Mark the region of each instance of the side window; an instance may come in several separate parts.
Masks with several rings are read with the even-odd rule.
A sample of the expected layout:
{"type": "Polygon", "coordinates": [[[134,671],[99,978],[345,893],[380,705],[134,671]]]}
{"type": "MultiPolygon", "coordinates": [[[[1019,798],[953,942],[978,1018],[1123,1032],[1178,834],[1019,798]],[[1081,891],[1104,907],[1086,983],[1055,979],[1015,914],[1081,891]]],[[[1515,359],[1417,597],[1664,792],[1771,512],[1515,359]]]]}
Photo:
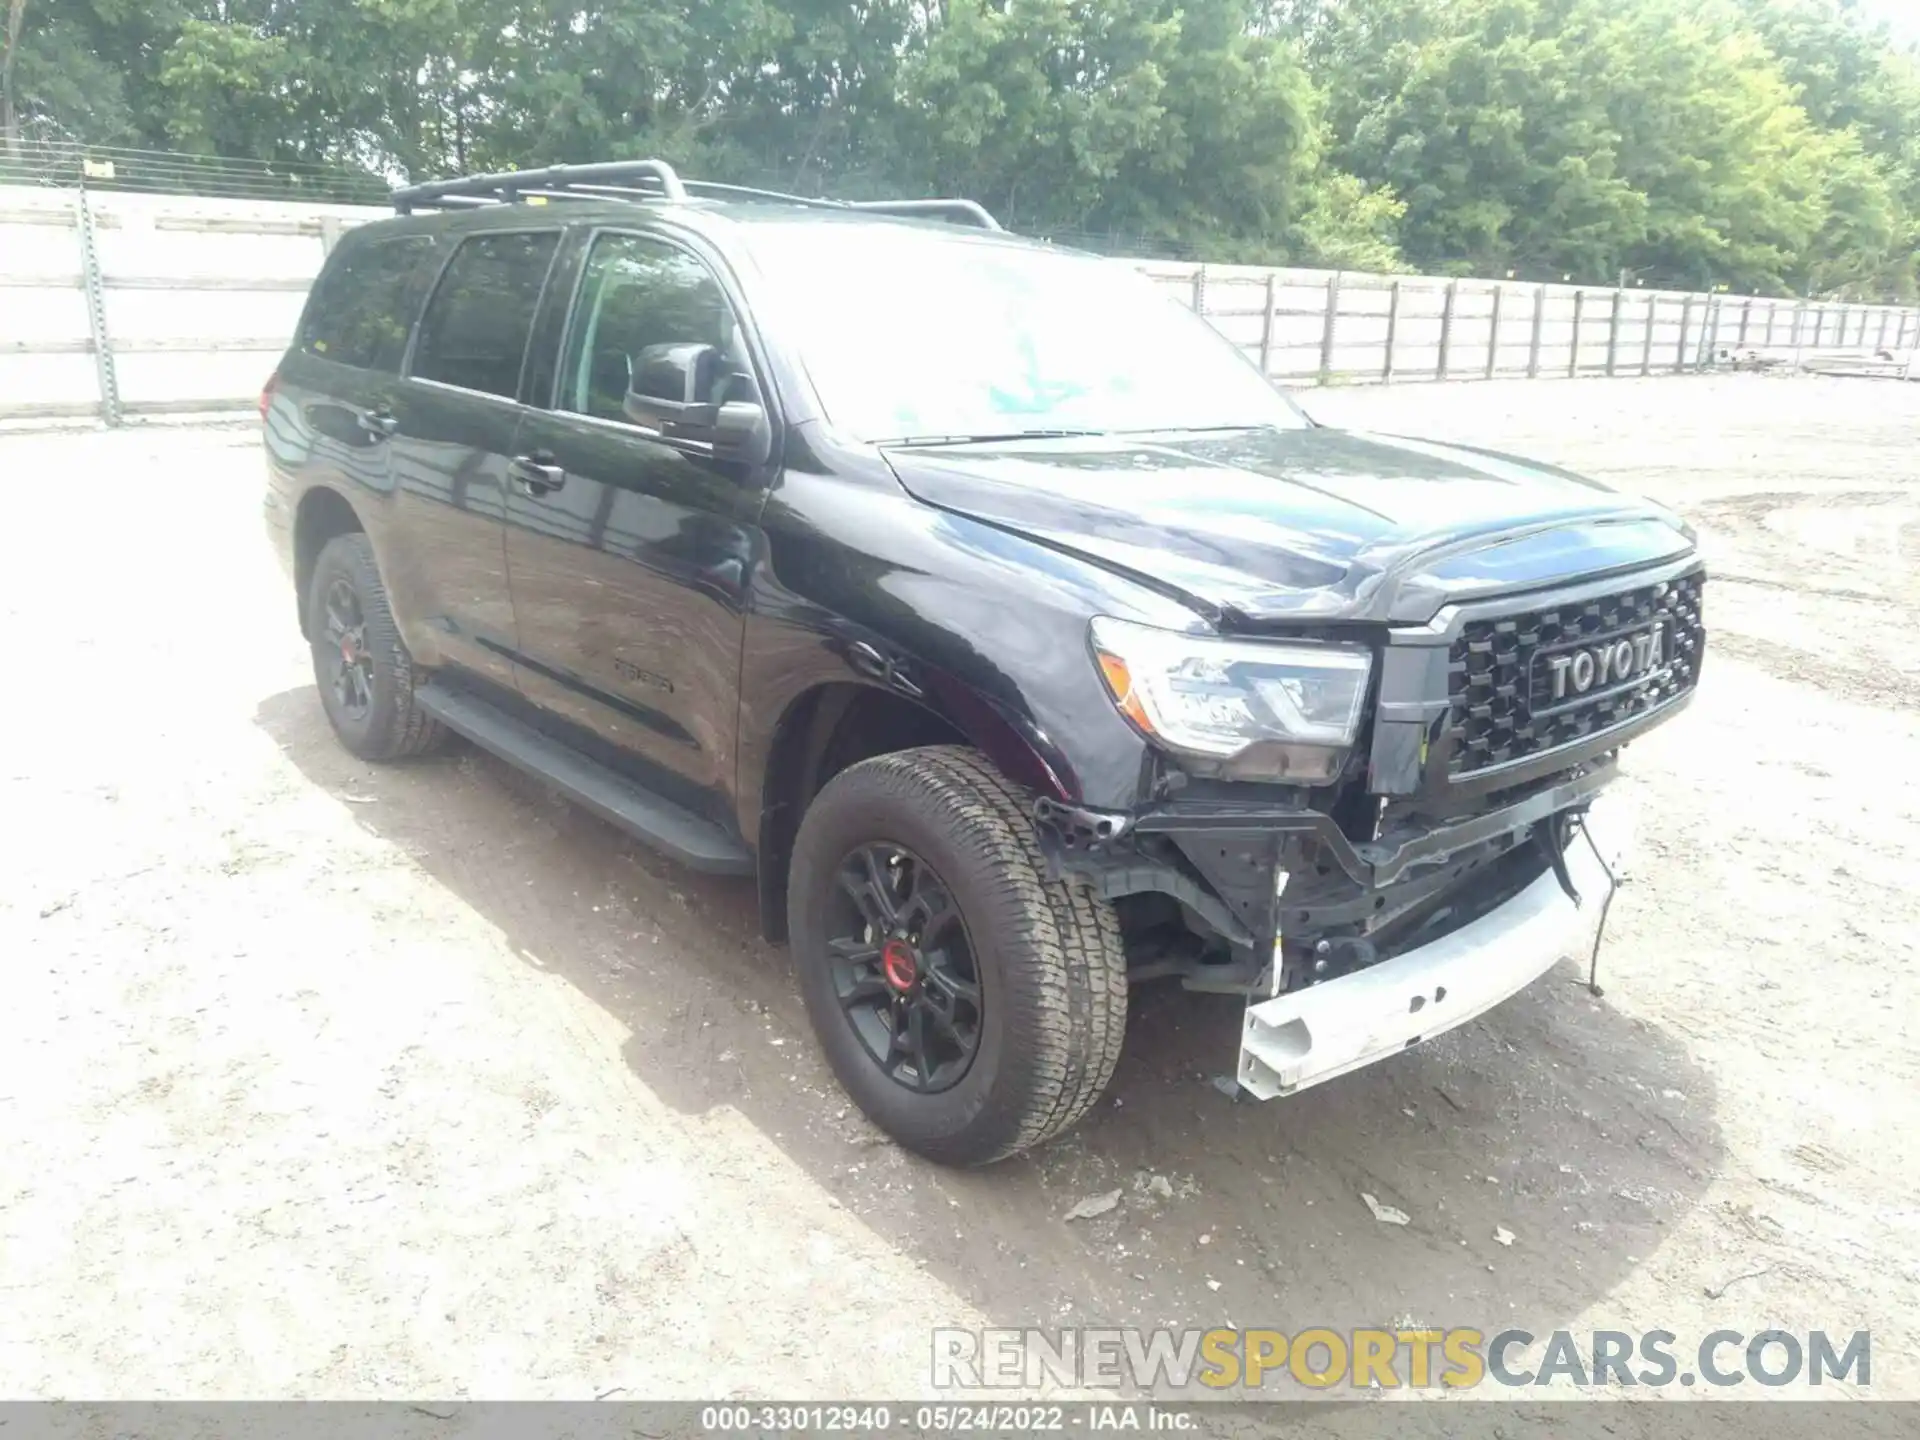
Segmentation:
{"type": "Polygon", "coordinates": [[[433,248],[430,236],[416,235],[377,240],[350,246],[317,282],[303,318],[298,344],[303,351],[338,363],[392,373],[398,369],[413,316],[408,300],[408,287],[420,262],[433,248]]]}
{"type": "Polygon", "coordinates": [[[693,355],[693,393],[685,398],[704,404],[760,400],[746,346],[721,287],[699,259],[671,244],[644,236],[607,234],[593,242],[568,331],[557,409],[610,420],[635,421],[628,399],[636,377],[665,357],[693,355]]]}
{"type": "Polygon", "coordinates": [[[463,241],[448,264],[425,311],[410,374],[480,392],[511,398],[516,395],[523,358],[544,280],[558,242],[558,232],[477,235],[463,241]]]}

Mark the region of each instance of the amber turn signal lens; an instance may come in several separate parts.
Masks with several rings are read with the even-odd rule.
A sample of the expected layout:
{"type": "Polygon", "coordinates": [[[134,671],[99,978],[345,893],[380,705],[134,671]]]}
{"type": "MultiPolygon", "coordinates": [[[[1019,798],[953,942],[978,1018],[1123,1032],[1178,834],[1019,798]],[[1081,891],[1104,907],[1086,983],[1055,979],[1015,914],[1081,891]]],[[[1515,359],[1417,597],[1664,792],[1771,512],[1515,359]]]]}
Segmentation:
{"type": "Polygon", "coordinates": [[[1118,708],[1134,723],[1148,734],[1154,733],[1154,728],[1139,698],[1134,690],[1131,674],[1124,660],[1110,653],[1096,652],[1100,669],[1118,708]]]}

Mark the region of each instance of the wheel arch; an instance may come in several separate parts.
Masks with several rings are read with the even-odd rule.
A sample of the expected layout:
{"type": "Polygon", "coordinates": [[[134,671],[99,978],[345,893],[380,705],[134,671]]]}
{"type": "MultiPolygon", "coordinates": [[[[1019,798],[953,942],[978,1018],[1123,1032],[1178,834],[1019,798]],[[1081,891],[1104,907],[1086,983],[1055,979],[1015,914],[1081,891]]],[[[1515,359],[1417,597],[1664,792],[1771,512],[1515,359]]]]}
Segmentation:
{"type": "Polygon", "coordinates": [[[974,695],[909,697],[882,686],[841,679],[817,684],[789,701],[772,732],[760,788],[760,815],[757,841],[759,900],[763,933],[774,942],[786,939],[786,893],[793,841],[802,815],[815,795],[839,772],[865,759],[927,745],[963,745],[981,752],[1007,779],[1036,792],[1065,796],[1063,785],[1037,749],[1001,714],[974,695]]]}
{"type": "Polygon", "coordinates": [[[303,637],[309,635],[307,609],[313,574],[318,557],[329,541],[340,535],[365,531],[365,526],[349,501],[337,491],[325,485],[315,485],[302,494],[296,510],[294,526],[294,577],[297,620],[303,637]]]}

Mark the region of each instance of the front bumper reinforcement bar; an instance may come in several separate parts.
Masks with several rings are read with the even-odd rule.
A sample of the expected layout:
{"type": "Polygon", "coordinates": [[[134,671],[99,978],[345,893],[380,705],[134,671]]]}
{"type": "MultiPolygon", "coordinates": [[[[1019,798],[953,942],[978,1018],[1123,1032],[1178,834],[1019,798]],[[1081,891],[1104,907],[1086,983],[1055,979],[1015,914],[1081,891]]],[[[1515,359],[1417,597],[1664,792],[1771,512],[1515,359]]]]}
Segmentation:
{"type": "Polygon", "coordinates": [[[1584,838],[1567,848],[1564,860],[1581,901],[1577,904],[1552,870],[1543,874],[1505,904],[1437,940],[1346,976],[1248,1005],[1237,1074],[1240,1085],[1261,1100],[1294,1093],[1400,1051],[1471,1020],[1528,985],[1564,956],[1584,955],[1611,889],[1607,868],[1619,875],[1629,841],[1626,816],[1610,799],[1595,803],[1582,823],[1608,864],[1604,866],[1584,838]]]}

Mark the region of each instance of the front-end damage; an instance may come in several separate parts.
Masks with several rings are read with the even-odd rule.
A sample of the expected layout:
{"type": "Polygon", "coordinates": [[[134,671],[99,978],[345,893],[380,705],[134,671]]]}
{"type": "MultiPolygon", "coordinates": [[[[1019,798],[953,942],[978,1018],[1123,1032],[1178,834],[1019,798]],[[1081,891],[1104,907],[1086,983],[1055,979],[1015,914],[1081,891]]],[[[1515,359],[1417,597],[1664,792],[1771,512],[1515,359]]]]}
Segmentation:
{"type": "Polygon", "coordinates": [[[1035,812],[1052,871],[1116,903],[1127,945],[1130,981],[1176,980],[1189,989],[1240,994],[1250,1001],[1237,1072],[1241,1085],[1262,1099],[1299,1090],[1462,1023],[1516,991],[1587,940],[1619,870],[1624,836],[1602,791],[1618,770],[1610,754],[1474,813],[1440,821],[1386,811],[1377,837],[1356,842],[1334,815],[1302,806],[1194,796],[1157,804],[1132,815],[1088,812],[1041,800],[1035,812]]]}
{"type": "Polygon", "coordinates": [[[1593,956],[1629,836],[1619,797],[1605,794],[1626,745],[1691,702],[1704,658],[1700,565],[1693,559],[1610,580],[1588,581],[1527,598],[1474,600],[1446,608],[1430,622],[1385,630],[1365,730],[1336,783],[1317,787],[1239,782],[1194,773],[1167,755],[1154,758],[1137,809],[1102,813],[1041,800],[1035,811],[1051,870],[1115,903],[1134,982],[1173,978],[1189,988],[1240,994],[1249,1001],[1236,1078],[1261,1099],[1292,1092],[1383,1057],[1465,1022],[1522,988],[1566,955],[1593,956]]]}

